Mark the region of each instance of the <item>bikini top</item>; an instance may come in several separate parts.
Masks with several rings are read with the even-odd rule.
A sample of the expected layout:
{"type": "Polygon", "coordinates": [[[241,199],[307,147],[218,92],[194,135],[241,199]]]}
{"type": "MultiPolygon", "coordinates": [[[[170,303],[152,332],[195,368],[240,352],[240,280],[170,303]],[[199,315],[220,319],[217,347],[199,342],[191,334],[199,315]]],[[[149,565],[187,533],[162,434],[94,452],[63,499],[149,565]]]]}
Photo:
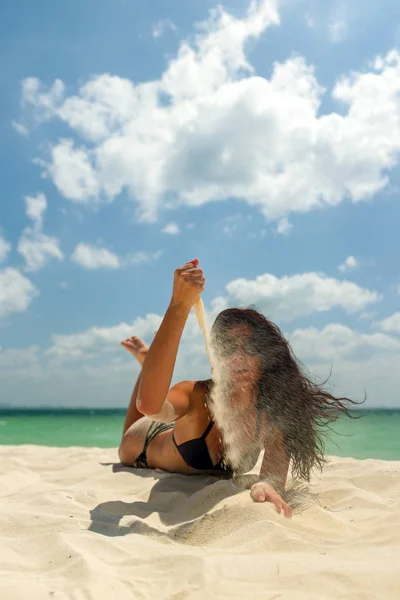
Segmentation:
{"type": "Polygon", "coordinates": [[[205,439],[211,430],[215,422],[211,420],[209,424],[201,437],[193,439],[178,445],[173,434],[172,438],[179,453],[188,466],[198,470],[228,470],[222,460],[215,465],[213,465],[205,439]]]}

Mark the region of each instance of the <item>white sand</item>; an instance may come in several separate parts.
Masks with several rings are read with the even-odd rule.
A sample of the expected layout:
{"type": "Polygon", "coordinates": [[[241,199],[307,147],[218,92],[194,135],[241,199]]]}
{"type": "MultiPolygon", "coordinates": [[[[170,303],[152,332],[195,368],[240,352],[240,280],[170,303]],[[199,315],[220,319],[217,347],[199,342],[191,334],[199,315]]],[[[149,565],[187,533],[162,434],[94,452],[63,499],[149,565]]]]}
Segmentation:
{"type": "Polygon", "coordinates": [[[0,448],[0,600],[34,600],[70,598],[77,600],[174,599],[281,599],[288,600],[381,598],[387,600],[400,599],[400,463],[375,460],[332,459],[321,479],[314,478],[312,488],[320,501],[288,521],[276,514],[271,504],[253,504],[248,493],[228,481],[166,474],[160,471],[135,471],[112,466],[117,460],[116,450],[75,448],[59,449],[34,446],[4,447],[0,448]]]}

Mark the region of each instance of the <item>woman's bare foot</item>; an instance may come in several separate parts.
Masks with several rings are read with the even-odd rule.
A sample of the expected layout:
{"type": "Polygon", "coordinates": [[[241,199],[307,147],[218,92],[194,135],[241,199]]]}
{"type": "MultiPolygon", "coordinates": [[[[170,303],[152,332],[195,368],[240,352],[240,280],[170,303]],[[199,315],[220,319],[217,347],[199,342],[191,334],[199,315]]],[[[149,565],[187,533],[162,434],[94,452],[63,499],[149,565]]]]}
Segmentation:
{"type": "Polygon", "coordinates": [[[135,357],[141,365],[143,364],[145,357],[148,351],[148,347],[140,338],[136,336],[131,337],[124,340],[119,343],[135,357]]]}

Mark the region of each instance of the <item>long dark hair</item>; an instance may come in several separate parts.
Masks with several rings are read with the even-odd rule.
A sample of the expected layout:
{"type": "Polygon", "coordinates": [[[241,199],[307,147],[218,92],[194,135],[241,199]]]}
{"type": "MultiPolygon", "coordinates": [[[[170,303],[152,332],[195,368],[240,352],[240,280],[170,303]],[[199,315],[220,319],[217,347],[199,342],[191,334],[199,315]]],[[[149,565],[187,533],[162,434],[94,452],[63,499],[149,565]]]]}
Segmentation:
{"type": "Polygon", "coordinates": [[[305,374],[303,365],[296,358],[288,342],[281,333],[279,327],[253,308],[231,308],[223,311],[218,315],[212,328],[211,335],[219,348],[225,348],[231,339],[228,332],[234,327],[248,327],[249,335],[246,339],[249,346],[261,361],[261,376],[257,383],[257,409],[265,413],[271,425],[277,427],[281,431],[286,451],[292,460],[292,476],[309,481],[311,469],[315,466],[322,468],[326,460],[324,455],[325,447],[322,428],[326,428],[342,414],[352,417],[346,404],[360,404],[346,397],[336,398],[322,388],[326,381],[319,385],[305,374]]]}

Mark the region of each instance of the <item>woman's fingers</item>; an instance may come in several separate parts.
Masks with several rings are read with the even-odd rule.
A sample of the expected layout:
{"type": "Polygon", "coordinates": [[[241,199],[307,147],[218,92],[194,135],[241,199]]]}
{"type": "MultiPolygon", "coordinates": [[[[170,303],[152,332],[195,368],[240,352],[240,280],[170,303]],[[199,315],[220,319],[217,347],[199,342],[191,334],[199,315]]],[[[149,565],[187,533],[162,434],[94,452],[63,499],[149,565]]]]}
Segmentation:
{"type": "Polygon", "coordinates": [[[198,259],[194,259],[194,260],[188,262],[183,265],[177,269],[177,272],[181,272],[186,271],[191,269],[195,269],[198,267],[199,261],[198,259]]]}
{"type": "Polygon", "coordinates": [[[266,495],[264,487],[262,483],[257,483],[252,486],[250,494],[253,500],[257,502],[265,502],[266,500],[266,495]]]}
{"type": "Polygon", "coordinates": [[[290,508],[286,502],[282,498],[270,485],[264,482],[258,482],[252,486],[250,494],[253,500],[257,502],[263,502],[268,501],[274,504],[276,510],[280,515],[283,510],[285,517],[289,518],[292,516],[292,512],[290,508]]]}
{"type": "Polygon", "coordinates": [[[173,300],[186,303],[191,306],[199,299],[200,295],[204,290],[205,280],[203,270],[198,268],[199,262],[198,258],[193,260],[175,270],[172,296],[173,300]]]}
{"type": "Polygon", "coordinates": [[[282,502],[280,498],[278,497],[276,497],[272,499],[272,500],[276,509],[277,513],[280,514],[282,509],[282,502]]]}
{"type": "Polygon", "coordinates": [[[285,517],[287,518],[291,518],[292,516],[292,511],[286,502],[277,494],[275,495],[271,499],[272,503],[273,502],[278,513],[279,515],[283,511],[285,517]]]}
{"type": "Polygon", "coordinates": [[[291,518],[292,516],[292,511],[291,509],[286,502],[283,501],[282,505],[283,507],[283,511],[286,518],[291,518]]]}
{"type": "Polygon", "coordinates": [[[200,286],[204,286],[205,280],[202,269],[193,267],[188,269],[183,270],[180,274],[181,278],[190,283],[199,285],[200,286]]]}
{"type": "Polygon", "coordinates": [[[260,490],[256,493],[255,498],[257,502],[264,502],[266,501],[266,497],[264,492],[261,490],[260,490]]]}
{"type": "Polygon", "coordinates": [[[201,276],[203,275],[203,271],[201,268],[197,268],[193,267],[193,268],[186,269],[182,271],[181,275],[184,276],[189,276],[196,277],[201,276]]]}

